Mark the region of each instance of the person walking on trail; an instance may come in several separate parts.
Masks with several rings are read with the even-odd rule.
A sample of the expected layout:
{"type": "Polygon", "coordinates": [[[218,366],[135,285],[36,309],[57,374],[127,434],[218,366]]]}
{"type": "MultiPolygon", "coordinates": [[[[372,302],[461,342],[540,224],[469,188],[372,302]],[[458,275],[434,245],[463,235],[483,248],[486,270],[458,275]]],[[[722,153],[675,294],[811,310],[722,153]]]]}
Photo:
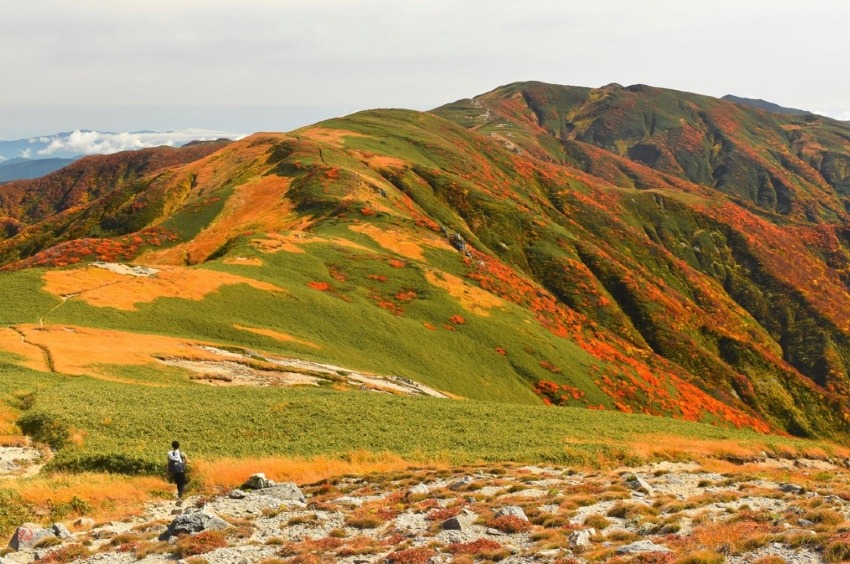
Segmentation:
{"type": "Polygon", "coordinates": [[[186,480],[186,468],[187,460],[185,456],[180,450],[180,445],[178,441],[172,441],[172,450],[168,452],[168,471],[177,486],[177,492],[178,504],[182,503],[182,498],[185,490],[186,480]]]}

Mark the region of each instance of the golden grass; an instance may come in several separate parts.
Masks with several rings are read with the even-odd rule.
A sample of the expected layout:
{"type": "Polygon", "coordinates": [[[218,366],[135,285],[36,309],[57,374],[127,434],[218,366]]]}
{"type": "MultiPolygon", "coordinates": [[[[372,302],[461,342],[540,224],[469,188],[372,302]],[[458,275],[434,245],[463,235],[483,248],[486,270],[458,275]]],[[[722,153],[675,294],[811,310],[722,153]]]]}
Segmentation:
{"type": "MultiPolygon", "coordinates": [[[[31,342],[47,347],[51,352],[55,368],[59,372],[71,375],[89,375],[116,381],[98,365],[138,365],[158,362],[152,355],[177,356],[213,360],[218,358],[213,353],[197,348],[195,342],[163,336],[72,326],[47,324],[43,326],[35,325],[23,325],[18,327],[31,342]]],[[[130,383],[139,384],[138,380],[130,383]]]]}
{"type": "Polygon", "coordinates": [[[260,258],[254,257],[226,257],[222,262],[229,265],[254,266],[263,266],[264,262],[260,258]]]}
{"type": "Polygon", "coordinates": [[[0,447],[23,447],[29,445],[29,439],[25,436],[18,435],[14,434],[5,434],[0,436],[0,447]]]}
{"type": "Polygon", "coordinates": [[[161,297],[171,297],[198,301],[225,285],[246,284],[262,291],[285,292],[285,290],[271,284],[228,273],[206,270],[179,268],[164,270],[151,277],[137,277],[115,273],[96,267],[88,267],[80,269],[54,270],[44,272],[43,279],[45,283],[43,288],[46,292],[60,296],[76,294],[73,299],[81,299],[95,307],[110,307],[121,310],[132,311],[136,309],[136,304],[152,302],[161,297]]]}
{"type": "Polygon", "coordinates": [[[303,231],[295,230],[285,232],[269,233],[265,239],[256,239],[251,242],[253,246],[263,252],[270,253],[281,252],[300,253],[304,253],[302,246],[307,244],[320,243],[337,245],[354,249],[366,252],[372,252],[372,250],[367,248],[347,239],[332,237],[327,237],[317,236],[303,231]]]}
{"type": "MultiPolygon", "coordinates": [[[[272,457],[248,460],[240,459],[224,459],[192,463],[191,471],[196,474],[205,488],[227,488],[238,486],[254,473],[263,472],[268,477],[277,481],[290,481],[300,484],[312,483],[331,477],[350,474],[359,475],[380,472],[393,472],[421,466],[426,463],[410,461],[391,453],[376,454],[365,452],[355,452],[344,458],[320,457],[305,459],[294,459],[279,457],[272,457]]],[[[428,461],[427,465],[442,468],[451,467],[447,462],[428,461]]]]}
{"type": "Polygon", "coordinates": [[[322,348],[319,345],[310,341],[301,339],[285,333],[269,329],[251,327],[235,324],[233,327],[239,330],[253,333],[273,338],[282,342],[292,342],[316,349],[322,348]]]}
{"type": "Polygon", "coordinates": [[[128,515],[141,513],[144,509],[142,501],[170,496],[173,486],[161,479],[154,477],[132,477],[121,475],[94,473],[54,474],[4,482],[3,487],[17,491],[26,502],[40,508],[50,508],[59,504],[68,503],[75,497],[91,505],[94,516],[100,519],[122,518],[128,515]]]}
{"type": "Polygon", "coordinates": [[[49,366],[42,350],[37,347],[22,341],[21,335],[9,328],[0,328],[0,350],[12,353],[21,358],[20,364],[29,368],[41,371],[50,371],[49,366]]]}
{"type": "Polygon", "coordinates": [[[349,153],[355,156],[365,164],[374,170],[377,170],[391,168],[405,168],[410,163],[400,158],[384,155],[379,155],[363,151],[353,150],[349,150],[349,153]]]}
{"type": "Polygon", "coordinates": [[[346,137],[369,137],[366,135],[348,130],[327,128],[319,126],[312,126],[308,128],[299,130],[295,133],[314,141],[328,144],[341,148],[344,146],[346,137]]]}
{"type": "Polygon", "coordinates": [[[503,306],[504,302],[498,297],[484,290],[466,283],[459,277],[443,272],[427,270],[425,276],[429,283],[447,291],[464,309],[480,316],[489,316],[489,310],[503,306]]]}
{"type": "Polygon", "coordinates": [[[382,247],[407,258],[421,261],[425,260],[421,244],[425,244],[431,247],[451,250],[450,245],[444,240],[434,235],[422,233],[415,237],[405,231],[393,229],[383,230],[372,224],[348,225],[349,229],[357,233],[367,235],[382,247]]]}
{"type": "Polygon", "coordinates": [[[291,182],[291,178],[273,175],[259,177],[237,187],[225,203],[222,210],[212,223],[191,240],[171,248],[146,253],[139,259],[149,264],[197,264],[205,259],[230,240],[246,232],[267,232],[288,229],[302,222],[302,219],[293,215],[291,203],[285,196],[291,182]]]}

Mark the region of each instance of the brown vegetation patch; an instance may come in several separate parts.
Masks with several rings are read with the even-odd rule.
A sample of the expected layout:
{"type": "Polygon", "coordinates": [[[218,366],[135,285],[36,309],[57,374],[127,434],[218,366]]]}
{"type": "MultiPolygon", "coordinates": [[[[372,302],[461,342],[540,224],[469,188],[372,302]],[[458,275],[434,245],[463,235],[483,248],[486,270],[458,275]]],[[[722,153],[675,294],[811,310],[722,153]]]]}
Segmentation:
{"type": "Polygon", "coordinates": [[[111,307],[122,310],[133,311],[138,303],[149,303],[161,297],[171,297],[192,300],[199,300],[216,291],[222,286],[244,283],[259,290],[277,292],[284,292],[284,290],[271,284],[231,274],[209,270],[178,268],[162,271],[151,277],[132,277],[92,267],[80,269],[47,271],[43,277],[45,283],[44,290],[52,294],[62,296],[72,295],[77,299],[81,299],[95,307],[111,307]]]}
{"type": "Polygon", "coordinates": [[[102,365],[136,365],[154,363],[153,355],[178,356],[192,355],[201,358],[213,359],[217,358],[214,354],[195,347],[193,342],[175,338],[154,335],[62,325],[23,325],[18,327],[28,341],[47,348],[50,352],[57,372],[73,375],[92,375],[103,379],[118,380],[103,371],[102,365]]]}
{"type": "Polygon", "coordinates": [[[252,180],[235,188],[234,192],[226,202],[221,212],[211,224],[190,241],[171,248],[147,253],[139,258],[147,263],[166,264],[196,264],[204,260],[231,240],[247,232],[263,232],[289,229],[303,220],[293,215],[290,202],[285,196],[291,182],[291,178],[274,175],[267,175],[252,180]]]}
{"type": "Polygon", "coordinates": [[[326,128],[319,126],[314,126],[309,128],[298,131],[298,134],[314,141],[330,144],[340,148],[344,146],[346,137],[369,137],[366,135],[349,130],[326,128]]]}
{"type": "Polygon", "coordinates": [[[429,283],[447,291],[464,309],[480,316],[489,316],[489,310],[505,305],[503,300],[493,294],[467,283],[460,278],[447,273],[430,270],[425,272],[425,276],[429,283]]]}
{"type": "Polygon", "coordinates": [[[368,252],[372,250],[346,239],[333,237],[322,237],[314,235],[301,231],[294,230],[294,231],[270,233],[266,238],[253,240],[252,242],[253,246],[263,252],[272,253],[277,252],[304,253],[303,245],[317,243],[332,244],[368,252]]]}
{"type": "Polygon", "coordinates": [[[19,333],[9,328],[0,328],[0,350],[19,356],[22,360],[20,364],[29,368],[41,371],[50,371],[49,366],[42,350],[35,346],[24,341],[19,333]]]}
{"type": "Polygon", "coordinates": [[[256,257],[228,257],[223,260],[224,264],[234,265],[253,266],[263,266],[263,261],[256,257]]]}
{"type": "Polygon", "coordinates": [[[451,248],[447,242],[435,236],[428,234],[420,234],[416,236],[408,232],[395,229],[384,230],[372,224],[348,225],[350,230],[366,235],[372,239],[382,247],[407,258],[420,261],[424,260],[422,245],[450,250],[451,248]]]}
{"type": "MultiPolygon", "coordinates": [[[[300,459],[273,457],[257,459],[221,459],[213,461],[198,461],[193,464],[201,482],[207,487],[227,488],[242,483],[251,475],[262,470],[268,477],[277,481],[292,481],[299,484],[314,483],[333,476],[350,475],[362,476],[373,473],[398,472],[417,466],[421,466],[423,462],[412,462],[392,453],[352,452],[343,459],[323,456],[307,459],[300,459]]],[[[448,462],[430,463],[440,468],[448,468],[448,462]]]]}
{"type": "Polygon", "coordinates": [[[384,155],[379,155],[363,151],[351,150],[350,153],[355,156],[368,166],[374,170],[393,168],[404,168],[409,165],[405,160],[395,157],[384,155]]]}
{"type": "Polygon", "coordinates": [[[322,348],[317,344],[306,340],[300,339],[289,334],[269,329],[249,327],[240,325],[233,325],[236,329],[253,333],[273,338],[282,342],[292,342],[317,349],[322,348]]]}

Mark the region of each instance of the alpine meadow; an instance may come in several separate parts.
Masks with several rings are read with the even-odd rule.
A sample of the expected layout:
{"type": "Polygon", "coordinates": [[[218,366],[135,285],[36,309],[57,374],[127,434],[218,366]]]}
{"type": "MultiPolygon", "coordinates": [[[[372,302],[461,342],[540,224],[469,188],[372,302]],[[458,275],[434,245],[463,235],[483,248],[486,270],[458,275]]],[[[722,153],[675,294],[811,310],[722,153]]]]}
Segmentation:
{"type": "MultiPolygon", "coordinates": [[[[116,476],[148,492],[164,496],[162,482],[164,444],[173,437],[188,445],[198,467],[193,488],[237,485],[214,475],[228,464],[241,472],[251,460],[294,460],[304,468],[321,461],[345,474],[358,459],[365,469],[563,465],[596,471],[705,457],[717,464],[744,463],[759,457],[845,459],[850,438],[850,124],[810,113],[764,109],[743,98],[733,101],[643,85],[584,88],[524,81],[426,111],[391,109],[363,111],[283,133],[256,133],[235,141],[223,139],[86,157],[38,179],[0,183],[0,446],[34,443],[45,451],[44,491],[81,476],[110,483],[116,476]]],[[[110,511],[124,502],[75,494],[67,499],[0,482],[0,500],[14,500],[21,513],[0,513],[0,529],[6,535],[24,519],[110,511]]],[[[813,547],[829,561],[847,530],[818,529],[813,547]]],[[[689,508],[656,505],[653,518],[689,508]]],[[[317,481],[335,473],[332,469],[307,474],[317,481]]],[[[825,527],[830,515],[805,518],[825,527]]],[[[587,558],[605,562],[614,549],[587,558]]]]}

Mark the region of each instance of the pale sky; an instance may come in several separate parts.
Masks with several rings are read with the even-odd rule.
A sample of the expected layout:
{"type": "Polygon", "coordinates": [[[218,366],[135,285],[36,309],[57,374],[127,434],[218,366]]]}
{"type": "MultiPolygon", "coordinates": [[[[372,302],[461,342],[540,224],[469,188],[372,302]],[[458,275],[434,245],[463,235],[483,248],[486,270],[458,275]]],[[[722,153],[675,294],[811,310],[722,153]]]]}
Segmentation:
{"type": "Polygon", "coordinates": [[[850,3],[846,0],[622,0],[1,0],[0,11],[0,139],[12,139],[77,129],[120,131],[200,128],[227,131],[287,130],[328,117],[376,107],[401,107],[424,110],[522,79],[585,86],[642,83],[717,96],[731,93],[850,119],[850,40],[850,3]]]}

